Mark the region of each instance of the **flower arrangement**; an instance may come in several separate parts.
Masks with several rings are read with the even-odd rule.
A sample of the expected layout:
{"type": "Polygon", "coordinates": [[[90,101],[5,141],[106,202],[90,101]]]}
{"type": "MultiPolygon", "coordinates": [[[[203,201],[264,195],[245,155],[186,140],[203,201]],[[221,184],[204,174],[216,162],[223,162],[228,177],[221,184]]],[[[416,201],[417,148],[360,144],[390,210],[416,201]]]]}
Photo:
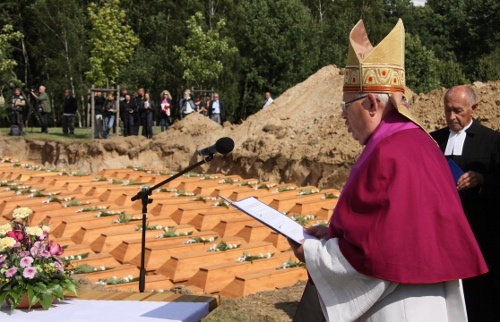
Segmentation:
{"type": "Polygon", "coordinates": [[[242,245],[240,244],[229,244],[224,241],[222,241],[217,244],[213,244],[208,250],[208,252],[216,252],[225,251],[238,248],[242,245]]]}
{"type": "Polygon", "coordinates": [[[274,253],[269,253],[269,252],[266,254],[259,253],[258,255],[249,255],[248,253],[244,252],[242,256],[237,259],[236,262],[243,262],[248,261],[252,262],[255,260],[270,258],[274,256],[274,253]]]}
{"type": "Polygon", "coordinates": [[[131,275],[129,275],[123,278],[118,278],[115,276],[112,277],[108,279],[101,279],[95,284],[102,285],[114,285],[121,284],[138,281],[139,279],[138,277],[134,277],[131,275]]]}
{"type": "Polygon", "coordinates": [[[318,216],[312,215],[301,216],[296,214],[291,216],[291,219],[297,222],[303,226],[306,226],[309,221],[314,219],[318,216]]]}
{"type": "Polygon", "coordinates": [[[137,221],[141,220],[141,217],[136,216],[132,216],[132,217],[127,216],[125,212],[120,212],[116,214],[118,214],[118,218],[113,221],[113,223],[128,223],[132,221],[137,221]]]}
{"type": "Polygon", "coordinates": [[[191,244],[198,243],[202,243],[204,244],[210,242],[215,242],[213,241],[217,240],[218,236],[215,236],[207,238],[196,236],[198,237],[195,237],[191,238],[184,242],[184,244],[191,244]]]}
{"type": "Polygon", "coordinates": [[[70,272],[65,270],[63,261],[59,257],[63,252],[63,247],[48,240],[48,235],[50,230],[49,226],[27,226],[28,217],[33,213],[31,209],[24,207],[14,209],[12,221],[0,226],[0,304],[6,299],[10,304],[11,310],[16,309],[23,297],[27,295],[30,307],[39,302],[44,309],[49,309],[55,298],[63,299],[63,292],[76,293],[77,283],[70,276],[70,272]]]}
{"type": "Polygon", "coordinates": [[[294,260],[290,258],[288,261],[283,263],[280,267],[276,268],[277,270],[291,268],[300,267],[304,267],[307,265],[303,262],[294,260]]]}
{"type": "Polygon", "coordinates": [[[303,189],[305,190],[300,190],[298,194],[297,192],[297,195],[308,195],[312,194],[319,193],[319,190],[317,189],[303,189]]]}
{"type": "Polygon", "coordinates": [[[177,232],[175,228],[176,227],[168,226],[163,228],[165,232],[155,237],[157,239],[165,238],[169,238],[183,236],[189,236],[193,234],[193,231],[187,232],[177,232]]]}

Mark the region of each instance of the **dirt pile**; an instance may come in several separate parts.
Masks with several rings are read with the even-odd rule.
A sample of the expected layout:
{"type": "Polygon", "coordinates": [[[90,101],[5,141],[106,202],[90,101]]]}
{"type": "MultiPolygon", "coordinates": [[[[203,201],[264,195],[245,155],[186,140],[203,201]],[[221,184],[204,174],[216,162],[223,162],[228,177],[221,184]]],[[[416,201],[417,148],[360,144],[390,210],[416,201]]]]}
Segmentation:
{"type": "MultiPolygon", "coordinates": [[[[214,173],[238,174],[245,178],[255,178],[265,181],[291,182],[301,185],[314,185],[321,188],[332,187],[339,188],[345,181],[350,168],[362,149],[346,130],[340,112],[343,77],[340,69],[331,65],[323,68],[303,82],[291,88],[277,98],[271,106],[251,116],[238,125],[226,124],[222,127],[201,115],[192,115],[174,124],[168,131],[158,134],[151,140],[140,137],[113,137],[107,140],[95,140],[89,143],[77,143],[43,142],[27,139],[13,145],[9,138],[0,138],[0,154],[9,155],[67,169],[78,169],[94,173],[104,168],[119,168],[129,166],[137,166],[153,168],[166,168],[175,172],[201,160],[196,151],[212,144],[222,137],[231,137],[235,142],[235,149],[230,155],[217,155],[212,162],[201,167],[199,171],[214,173]]],[[[473,85],[478,95],[479,108],[475,115],[482,123],[495,129],[500,129],[500,82],[482,83],[477,82],[473,85]]],[[[445,126],[441,99],[445,89],[439,89],[426,94],[413,95],[411,108],[429,131],[445,126]]]]}

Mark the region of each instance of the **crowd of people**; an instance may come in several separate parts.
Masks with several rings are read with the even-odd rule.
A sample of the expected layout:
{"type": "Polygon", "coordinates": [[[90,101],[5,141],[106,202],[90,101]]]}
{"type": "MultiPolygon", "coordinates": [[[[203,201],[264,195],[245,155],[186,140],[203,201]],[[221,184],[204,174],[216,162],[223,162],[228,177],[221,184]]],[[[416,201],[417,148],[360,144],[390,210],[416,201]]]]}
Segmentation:
{"type": "MultiPolygon", "coordinates": [[[[219,94],[215,92],[202,98],[199,94],[194,96],[190,89],[185,90],[177,105],[173,101],[172,96],[168,90],[163,90],[156,104],[149,92],[145,92],[144,88],[139,88],[135,93],[131,94],[126,89],[122,89],[117,98],[114,90],[103,91],[99,90],[94,91],[94,138],[108,138],[112,132],[116,134],[117,128],[123,136],[139,135],[139,130],[142,126],[141,135],[149,138],[153,138],[153,127],[159,124],[161,133],[169,128],[174,117],[182,119],[193,113],[198,113],[221,125],[226,121],[226,112],[224,104],[219,98],[219,94]]],[[[20,89],[16,88],[11,99],[10,110],[11,131],[9,135],[26,135],[23,130],[26,125],[28,116],[27,111],[28,102],[20,89]]],[[[48,133],[48,117],[52,111],[50,99],[44,86],[40,86],[38,91],[31,90],[30,94],[35,102],[32,112],[35,113],[41,127],[41,133],[48,133]]],[[[78,102],[69,88],[64,91],[64,100],[61,118],[62,132],[64,136],[73,136],[75,132],[75,118],[78,111],[78,102]]],[[[269,91],[264,94],[265,100],[263,108],[267,108],[273,101],[269,91]]]]}
{"type": "Polygon", "coordinates": [[[199,113],[222,125],[225,120],[225,112],[224,105],[219,99],[218,93],[208,96],[203,101],[199,95],[194,98],[190,89],[186,90],[177,105],[173,102],[172,96],[168,90],[163,90],[158,101],[154,101],[150,93],[145,91],[144,88],[139,88],[135,93],[131,94],[126,89],[122,89],[117,101],[112,91],[107,92],[106,99],[101,91],[95,91],[94,96],[94,138],[108,138],[112,131],[116,132],[116,125],[118,124],[123,136],[139,135],[139,130],[141,127],[141,135],[148,138],[152,138],[154,125],[158,123],[161,132],[167,130],[172,122],[175,113],[182,119],[193,113],[199,113]]]}
{"type": "MultiPolygon", "coordinates": [[[[173,101],[172,96],[168,90],[163,90],[157,103],[153,99],[152,95],[141,87],[134,93],[129,93],[126,89],[122,89],[117,98],[114,90],[103,91],[95,90],[93,99],[94,113],[94,138],[107,138],[113,133],[125,136],[138,135],[141,128],[141,135],[152,139],[154,126],[159,124],[161,132],[167,130],[172,123],[174,116],[182,119],[193,113],[199,113],[221,125],[225,122],[225,111],[223,102],[219,100],[219,93],[208,94],[203,100],[199,94],[195,98],[189,89],[185,91],[183,96],[176,105],[173,101]]],[[[31,90],[30,95],[33,101],[32,108],[28,111],[29,101],[19,88],[14,89],[8,108],[8,114],[11,125],[10,135],[25,135],[24,129],[31,113],[35,113],[41,128],[41,133],[48,133],[48,117],[52,111],[50,99],[44,86],[40,86],[37,90],[31,90]]],[[[75,118],[78,111],[78,102],[69,88],[64,91],[64,100],[61,117],[62,135],[71,136],[75,134],[75,118]]]]}

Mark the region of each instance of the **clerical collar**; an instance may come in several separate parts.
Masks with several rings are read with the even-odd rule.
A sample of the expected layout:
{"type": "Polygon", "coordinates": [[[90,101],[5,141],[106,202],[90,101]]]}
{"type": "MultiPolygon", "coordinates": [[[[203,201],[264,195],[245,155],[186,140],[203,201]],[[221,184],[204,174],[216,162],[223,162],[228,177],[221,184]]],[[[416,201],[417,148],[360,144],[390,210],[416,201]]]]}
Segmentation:
{"type": "Polygon", "coordinates": [[[457,132],[455,131],[450,130],[450,132],[446,148],[444,152],[445,156],[452,156],[450,155],[460,156],[462,155],[463,147],[465,141],[466,135],[466,130],[471,126],[473,121],[471,119],[471,122],[465,127],[460,131],[457,132]]]}

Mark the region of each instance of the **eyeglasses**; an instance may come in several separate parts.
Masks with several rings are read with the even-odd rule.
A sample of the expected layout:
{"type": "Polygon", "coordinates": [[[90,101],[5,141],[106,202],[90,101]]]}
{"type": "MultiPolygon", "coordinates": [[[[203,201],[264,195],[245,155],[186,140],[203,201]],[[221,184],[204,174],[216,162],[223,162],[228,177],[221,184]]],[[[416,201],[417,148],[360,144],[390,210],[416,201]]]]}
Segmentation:
{"type": "Polygon", "coordinates": [[[341,102],[340,105],[341,108],[343,113],[346,113],[349,106],[356,101],[363,99],[367,97],[367,95],[363,95],[355,99],[351,100],[347,102],[341,102]]]}

